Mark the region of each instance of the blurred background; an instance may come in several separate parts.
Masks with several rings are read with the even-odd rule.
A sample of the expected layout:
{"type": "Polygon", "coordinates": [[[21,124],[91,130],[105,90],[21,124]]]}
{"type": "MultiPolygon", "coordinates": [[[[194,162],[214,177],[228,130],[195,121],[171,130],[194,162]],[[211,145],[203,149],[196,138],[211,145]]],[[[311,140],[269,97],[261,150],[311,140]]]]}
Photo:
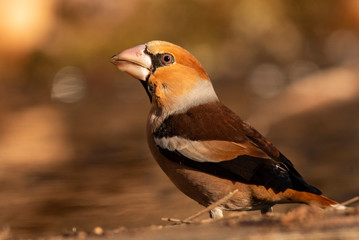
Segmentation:
{"type": "Polygon", "coordinates": [[[145,138],[145,124],[150,105],[143,89],[137,81],[118,71],[110,62],[110,57],[122,50],[156,39],[170,41],[187,49],[200,61],[210,76],[220,99],[272,141],[294,164],[308,182],[318,187],[328,196],[342,202],[359,194],[359,0],[334,1],[288,0],[230,0],[226,1],[182,0],[122,0],[94,1],[78,0],[71,1],[59,0],[13,0],[0,2],[0,224],[0,228],[10,228],[13,235],[19,237],[30,237],[71,232],[74,228],[88,232],[96,226],[112,229],[122,226],[127,228],[161,224],[160,217],[184,218],[203,208],[177,190],[162,172],[150,155],[145,138]]]}

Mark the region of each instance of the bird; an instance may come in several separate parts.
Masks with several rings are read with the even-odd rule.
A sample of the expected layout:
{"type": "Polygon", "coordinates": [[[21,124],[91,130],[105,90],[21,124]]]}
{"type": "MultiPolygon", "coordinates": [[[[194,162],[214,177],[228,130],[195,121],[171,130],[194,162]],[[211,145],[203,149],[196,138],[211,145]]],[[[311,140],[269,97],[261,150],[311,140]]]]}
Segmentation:
{"type": "Polygon", "coordinates": [[[269,141],[248,123],[223,104],[219,100],[208,75],[200,63],[190,52],[179,46],[166,41],[154,40],[123,51],[113,56],[110,60],[119,70],[128,74],[140,81],[146,92],[151,103],[151,107],[147,121],[147,140],[151,153],[163,171],[180,191],[200,204],[206,207],[210,206],[234,191],[236,192],[229,200],[209,211],[211,218],[217,219],[223,217],[223,211],[246,211],[259,210],[263,214],[272,213],[274,204],[291,203],[300,203],[316,205],[322,208],[332,207],[340,209],[345,207],[337,202],[323,195],[319,189],[307,183],[295,168],[291,161],[287,158],[269,141]]]}

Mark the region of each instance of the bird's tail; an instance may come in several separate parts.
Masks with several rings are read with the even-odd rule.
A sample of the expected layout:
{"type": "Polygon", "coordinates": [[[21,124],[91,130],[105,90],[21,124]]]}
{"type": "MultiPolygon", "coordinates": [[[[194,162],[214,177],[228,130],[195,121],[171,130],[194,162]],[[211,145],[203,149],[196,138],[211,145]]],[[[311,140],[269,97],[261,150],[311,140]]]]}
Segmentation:
{"type": "Polygon", "coordinates": [[[288,199],[292,201],[297,202],[305,203],[318,206],[322,208],[326,208],[331,207],[338,209],[345,209],[345,206],[344,206],[333,200],[323,195],[319,195],[311,193],[293,190],[292,189],[288,189],[284,192],[284,196],[288,199]]]}

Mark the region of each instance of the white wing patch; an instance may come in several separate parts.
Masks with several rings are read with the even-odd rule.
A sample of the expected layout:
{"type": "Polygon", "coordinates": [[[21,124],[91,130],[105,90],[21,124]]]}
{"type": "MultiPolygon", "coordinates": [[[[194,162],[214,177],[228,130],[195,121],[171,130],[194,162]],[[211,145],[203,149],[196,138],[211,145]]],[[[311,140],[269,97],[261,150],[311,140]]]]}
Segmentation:
{"type": "MultiPolygon", "coordinates": [[[[224,161],[231,160],[241,155],[252,155],[249,153],[253,152],[253,149],[249,149],[248,145],[236,143],[230,141],[216,140],[194,141],[183,138],[176,136],[172,137],[153,138],[158,147],[172,151],[176,151],[188,158],[195,161],[200,162],[219,162],[224,161]]],[[[260,157],[264,158],[269,157],[255,147],[257,151],[255,157],[260,157]]]]}
{"type": "Polygon", "coordinates": [[[172,151],[178,150],[177,151],[181,150],[187,146],[188,144],[188,140],[185,139],[180,137],[174,136],[175,137],[165,138],[167,137],[158,138],[154,138],[155,143],[162,148],[165,149],[172,151]]]}
{"type": "Polygon", "coordinates": [[[195,161],[200,162],[219,162],[226,161],[234,159],[239,156],[244,155],[260,158],[264,158],[271,159],[268,155],[254,145],[249,142],[237,143],[229,141],[217,140],[212,140],[194,141],[184,138],[176,136],[171,137],[154,138],[155,144],[163,149],[171,151],[176,151],[188,158],[195,161]]]}
{"type": "Polygon", "coordinates": [[[155,143],[162,148],[171,151],[176,151],[188,158],[199,162],[218,162],[218,160],[210,158],[211,154],[210,153],[211,149],[207,146],[206,141],[194,141],[190,140],[180,137],[175,136],[173,137],[165,138],[167,137],[159,138],[154,138],[155,143]]]}

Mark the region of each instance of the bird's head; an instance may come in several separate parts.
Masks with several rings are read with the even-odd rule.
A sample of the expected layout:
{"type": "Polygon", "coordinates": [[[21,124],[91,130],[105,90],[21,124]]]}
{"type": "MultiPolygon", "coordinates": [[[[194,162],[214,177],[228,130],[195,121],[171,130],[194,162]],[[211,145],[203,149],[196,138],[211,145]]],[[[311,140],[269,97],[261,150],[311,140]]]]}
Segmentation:
{"type": "Polygon", "coordinates": [[[140,81],[144,87],[155,107],[162,111],[169,113],[179,112],[184,111],[193,106],[218,100],[208,76],[197,59],[184,49],[171,43],[163,41],[152,41],[145,44],[134,47],[123,51],[112,57],[111,61],[120,70],[129,74],[140,81]]]}

